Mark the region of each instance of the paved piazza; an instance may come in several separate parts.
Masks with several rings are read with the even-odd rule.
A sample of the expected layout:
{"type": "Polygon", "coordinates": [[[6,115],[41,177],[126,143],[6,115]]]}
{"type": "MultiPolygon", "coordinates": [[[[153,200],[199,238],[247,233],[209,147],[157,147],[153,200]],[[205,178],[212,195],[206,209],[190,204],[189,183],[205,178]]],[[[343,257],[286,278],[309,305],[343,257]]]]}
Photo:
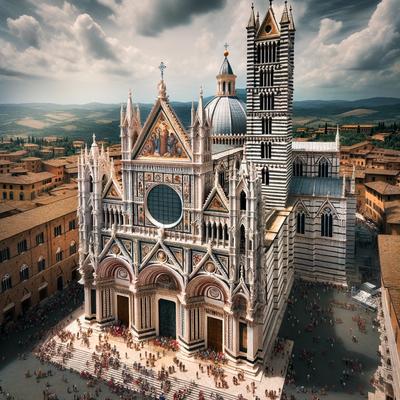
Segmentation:
{"type": "Polygon", "coordinates": [[[78,310],[66,321],[59,325],[64,327],[52,337],[47,338],[38,353],[43,357],[59,365],[93,375],[98,375],[100,363],[94,362],[101,359],[106,367],[102,368],[101,378],[108,382],[112,379],[117,384],[122,384],[130,389],[150,396],[164,394],[166,398],[173,399],[187,397],[201,399],[203,394],[205,399],[221,397],[225,399],[246,398],[279,398],[284,384],[286,370],[291,353],[293,342],[289,340],[278,342],[277,350],[268,363],[270,373],[259,372],[255,377],[247,371],[243,371],[243,379],[236,379],[239,373],[225,364],[219,364],[204,360],[189,358],[178,352],[154,345],[153,341],[138,343],[133,342],[130,348],[122,337],[110,335],[95,329],[88,334],[90,326],[83,318],[82,310],[78,310]],[[162,374],[162,370],[170,372],[168,377],[162,374]],[[100,337],[102,345],[98,346],[100,337]],[[137,367],[140,362],[141,368],[137,367]],[[104,356],[107,351],[108,355],[104,356]]]}

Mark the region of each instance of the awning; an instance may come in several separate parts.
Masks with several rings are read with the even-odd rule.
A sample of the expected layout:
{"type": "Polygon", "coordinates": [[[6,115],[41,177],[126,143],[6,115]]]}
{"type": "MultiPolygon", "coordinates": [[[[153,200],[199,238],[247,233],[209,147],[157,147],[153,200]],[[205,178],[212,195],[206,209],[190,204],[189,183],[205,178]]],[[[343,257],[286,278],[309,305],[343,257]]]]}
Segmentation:
{"type": "Polygon", "coordinates": [[[39,291],[47,287],[48,285],[48,283],[47,282],[43,282],[39,287],[38,289],[39,291]]]}
{"type": "Polygon", "coordinates": [[[22,297],[20,301],[22,302],[30,298],[31,297],[31,293],[29,292],[27,293],[22,297]]]}

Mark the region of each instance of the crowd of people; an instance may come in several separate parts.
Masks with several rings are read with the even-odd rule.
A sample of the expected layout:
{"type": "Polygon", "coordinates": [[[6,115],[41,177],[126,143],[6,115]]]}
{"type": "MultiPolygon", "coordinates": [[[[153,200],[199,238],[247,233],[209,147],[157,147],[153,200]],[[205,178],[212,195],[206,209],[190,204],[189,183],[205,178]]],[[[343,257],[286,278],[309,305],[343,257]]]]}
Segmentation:
{"type": "Polygon", "coordinates": [[[304,398],[304,393],[308,393],[315,400],[335,389],[354,392],[356,391],[363,395],[365,390],[360,384],[355,391],[353,382],[359,382],[359,378],[365,371],[363,362],[356,357],[344,357],[338,360],[338,338],[334,333],[337,325],[343,324],[343,315],[348,311],[355,326],[349,327],[348,332],[349,338],[354,343],[358,343],[360,336],[367,333],[367,323],[375,327],[374,315],[367,310],[363,310],[351,300],[349,291],[345,288],[334,285],[301,281],[297,281],[293,289],[289,300],[285,318],[286,330],[292,332],[296,350],[292,353],[286,376],[286,384],[287,390],[282,393],[282,400],[304,398]],[[321,362],[316,359],[326,359],[324,364],[334,372],[321,380],[319,368],[321,362]],[[332,337],[320,333],[332,332],[332,337]],[[303,337],[300,344],[299,337],[303,337]],[[335,293],[341,295],[335,297],[335,293]],[[300,365],[301,371],[297,371],[300,365]]]}

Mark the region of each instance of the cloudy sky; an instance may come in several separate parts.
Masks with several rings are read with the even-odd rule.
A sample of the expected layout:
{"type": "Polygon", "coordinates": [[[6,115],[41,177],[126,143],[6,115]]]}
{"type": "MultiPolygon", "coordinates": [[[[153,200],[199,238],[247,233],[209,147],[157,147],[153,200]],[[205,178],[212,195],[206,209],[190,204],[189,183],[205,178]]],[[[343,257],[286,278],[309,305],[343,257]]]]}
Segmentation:
{"type": "MultiPolygon", "coordinates": [[[[129,88],[133,90],[135,101],[152,102],[156,96],[156,85],[159,79],[158,66],[161,60],[167,64],[165,76],[170,99],[186,101],[196,97],[201,84],[207,96],[215,92],[215,76],[222,61],[225,41],[230,44],[230,60],[238,79],[238,87],[245,87],[245,28],[249,17],[251,0],[0,0],[0,102],[37,102],[82,103],[94,101],[109,103],[121,102],[125,99],[129,88]]],[[[296,28],[295,65],[295,99],[352,99],[380,96],[400,96],[400,0],[292,0],[296,28]]],[[[262,19],[267,9],[268,0],[255,0],[255,7],[262,19]]],[[[273,4],[276,16],[280,19],[284,0],[275,0],[273,4]]]]}

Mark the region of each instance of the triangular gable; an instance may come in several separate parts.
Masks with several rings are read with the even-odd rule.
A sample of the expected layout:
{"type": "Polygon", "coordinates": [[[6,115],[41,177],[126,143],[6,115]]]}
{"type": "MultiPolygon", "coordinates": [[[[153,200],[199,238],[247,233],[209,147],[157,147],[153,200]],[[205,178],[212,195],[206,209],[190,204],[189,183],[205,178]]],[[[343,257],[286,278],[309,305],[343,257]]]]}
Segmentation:
{"type": "Polygon", "coordinates": [[[168,104],[158,100],[154,106],[145,124],[133,150],[133,158],[139,160],[180,161],[190,161],[192,157],[190,145],[186,132],[171,108],[168,104]]]}
{"type": "Polygon", "coordinates": [[[267,13],[259,29],[256,40],[257,39],[262,40],[275,38],[280,36],[280,31],[273,11],[272,8],[269,8],[267,13]]]}
{"type": "Polygon", "coordinates": [[[116,200],[121,200],[122,198],[120,193],[114,182],[112,182],[112,183],[107,190],[103,198],[116,200]]]}
{"type": "Polygon", "coordinates": [[[228,201],[220,185],[216,182],[216,186],[214,186],[205,202],[203,209],[205,211],[229,213],[229,208],[228,201]]]}

